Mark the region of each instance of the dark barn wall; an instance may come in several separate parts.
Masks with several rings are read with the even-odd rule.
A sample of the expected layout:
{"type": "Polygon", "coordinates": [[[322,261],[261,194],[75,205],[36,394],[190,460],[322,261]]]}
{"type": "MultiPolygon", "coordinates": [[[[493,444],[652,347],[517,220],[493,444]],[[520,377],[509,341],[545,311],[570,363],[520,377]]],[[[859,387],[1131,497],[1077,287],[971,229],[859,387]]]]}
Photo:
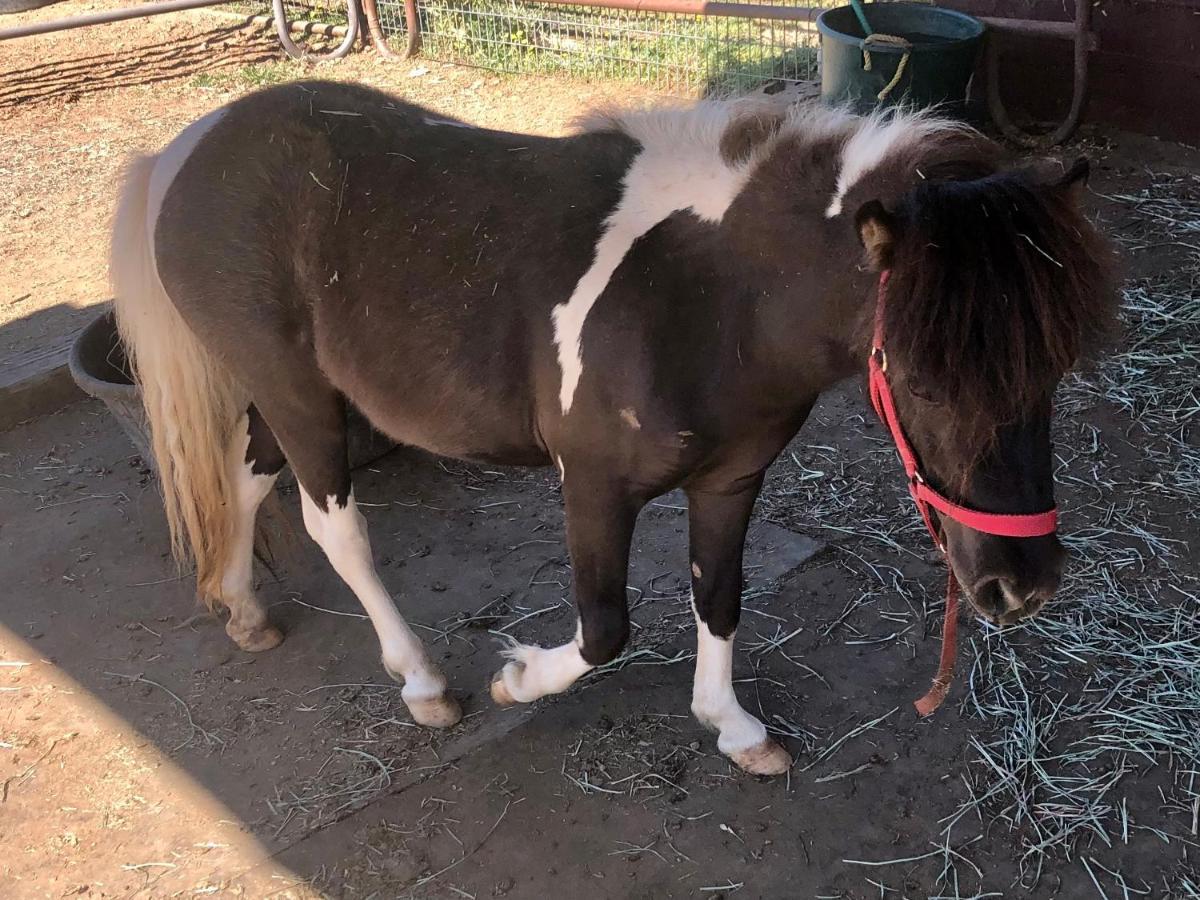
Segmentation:
{"type": "MultiPolygon", "coordinates": [[[[1083,122],[1101,122],[1129,130],[1200,145],[1200,0],[1101,0],[1093,6],[1092,25],[1100,46],[1090,54],[1090,92],[1083,122]]],[[[1067,41],[1006,37],[1001,39],[1001,70],[1002,94],[1010,111],[1019,122],[1022,111],[1039,120],[1059,120],[1065,115],[1070,99],[1072,80],[1071,44],[1067,41]]],[[[944,5],[976,15],[1066,21],[1074,20],[1074,3],[1069,0],[943,0],[944,5]]]]}

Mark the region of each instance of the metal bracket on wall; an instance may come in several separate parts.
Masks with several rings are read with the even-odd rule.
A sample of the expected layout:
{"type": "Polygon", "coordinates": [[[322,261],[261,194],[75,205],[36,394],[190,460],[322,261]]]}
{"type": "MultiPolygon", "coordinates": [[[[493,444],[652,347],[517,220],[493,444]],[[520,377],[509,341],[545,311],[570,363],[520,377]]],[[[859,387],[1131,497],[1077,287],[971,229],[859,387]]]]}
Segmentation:
{"type": "Polygon", "coordinates": [[[1015,124],[1009,116],[1001,95],[999,48],[994,36],[989,36],[985,48],[988,110],[993,120],[1007,138],[1025,147],[1042,148],[1058,144],[1066,140],[1077,128],[1087,99],[1089,65],[1088,54],[1098,46],[1096,35],[1090,30],[1091,14],[1091,0],[1076,0],[1075,22],[1047,22],[1033,20],[983,17],[983,21],[994,31],[1028,36],[1061,38],[1073,40],[1073,83],[1071,104],[1067,116],[1057,128],[1044,135],[1030,134],[1015,124]]]}

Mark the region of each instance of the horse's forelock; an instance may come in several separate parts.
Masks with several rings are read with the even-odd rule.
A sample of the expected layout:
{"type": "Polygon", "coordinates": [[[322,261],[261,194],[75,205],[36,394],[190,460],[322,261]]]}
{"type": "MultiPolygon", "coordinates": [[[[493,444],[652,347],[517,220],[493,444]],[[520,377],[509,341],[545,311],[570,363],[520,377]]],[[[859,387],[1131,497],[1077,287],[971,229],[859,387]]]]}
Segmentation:
{"type": "Polygon", "coordinates": [[[1008,171],[968,180],[926,180],[902,202],[884,324],[890,349],[902,355],[905,370],[921,392],[933,394],[949,408],[957,438],[967,456],[984,452],[1000,426],[1018,421],[1046,402],[1061,376],[1113,331],[1116,303],[1113,250],[1075,205],[1068,189],[1038,183],[1029,172],[1008,171]]]}

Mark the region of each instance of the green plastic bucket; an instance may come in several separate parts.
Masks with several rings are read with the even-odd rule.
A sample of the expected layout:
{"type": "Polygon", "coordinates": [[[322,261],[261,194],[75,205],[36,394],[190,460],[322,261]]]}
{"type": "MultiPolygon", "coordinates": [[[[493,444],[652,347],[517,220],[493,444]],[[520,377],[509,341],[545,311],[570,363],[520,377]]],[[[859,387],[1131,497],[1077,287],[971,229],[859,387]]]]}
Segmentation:
{"type": "Polygon", "coordinates": [[[898,3],[869,3],[864,9],[876,38],[868,41],[851,5],[829,9],[819,16],[816,24],[821,35],[821,96],[826,102],[847,105],[861,112],[880,105],[901,103],[921,107],[944,104],[951,111],[962,111],[986,27],[980,20],[960,12],[922,4],[898,3]],[[888,36],[905,40],[910,46],[885,42],[877,36],[888,36]],[[870,57],[870,69],[866,68],[865,47],[870,57]],[[895,77],[907,54],[899,80],[895,77]]]}

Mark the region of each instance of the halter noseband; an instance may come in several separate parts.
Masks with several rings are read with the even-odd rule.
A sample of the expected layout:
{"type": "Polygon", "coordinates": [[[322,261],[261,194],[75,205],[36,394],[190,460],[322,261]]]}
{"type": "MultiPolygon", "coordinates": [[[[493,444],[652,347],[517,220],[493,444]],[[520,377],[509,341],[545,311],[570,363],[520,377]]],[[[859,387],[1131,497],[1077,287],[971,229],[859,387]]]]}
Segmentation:
{"type": "MultiPolygon", "coordinates": [[[[889,430],[905,469],[910,493],[934,542],[944,554],[945,548],[931,515],[931,509],[971,529],[993,535],[1018,538],[1030,538],[1053,533],[1057,527],[1057,508],[1034,514],[1001,514],[978,511],[954,502],[930,486],[921,473],[919,462],[903,430],[887,377],[887,357],[884,347],[883,314],[890,272],[885,270],[880,274],[872,346],[868,359],[870,399],[877,413],[889,430]]],[[[921,716],[929,715],[940,706],[948,691],[953,671],[956,648],[958,581],[948,563],[948,578],[941,658],[937,675],[929,692],[914,703],[921,716]]]]}

